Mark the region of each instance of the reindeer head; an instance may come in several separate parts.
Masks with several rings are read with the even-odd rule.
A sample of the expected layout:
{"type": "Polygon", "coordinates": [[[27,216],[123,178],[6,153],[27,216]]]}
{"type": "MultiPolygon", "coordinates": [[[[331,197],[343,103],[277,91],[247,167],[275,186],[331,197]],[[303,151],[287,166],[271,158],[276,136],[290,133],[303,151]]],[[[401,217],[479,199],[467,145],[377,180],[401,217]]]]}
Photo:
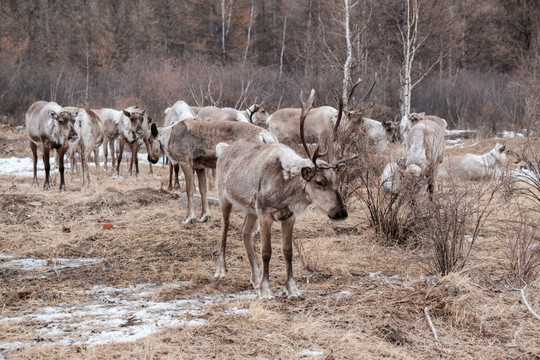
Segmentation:
{"type": "Polygon", "coordinates": [[[247,113],[250,122],[257,125],[266,123],[266,120],[269,116],[269,114],[264,107],[263,104],[254,104],[247,109],[247,113]]]}
{"type": "MultiPolygon", "coordinates": [[[[311,94],[307,101],[302,103],[302,107],[300,125],[300,135],[302,143],[308,157],[312,161],[312,166],[302,168],[301,171],[302,178],[306,181],[305,190],[312,202],[320,211],[324,213],[333,221],[339,221],[344,220],[348,217],[347,209],[340,194],[339,189],[340,182],[339,177],[345,167],[344,163],[355,158],[356,155],[332,163],[328,163],[317,158],[325,155],[327,153],[321,153],[318,145],[312,156],[305,140],[304,131],[305,120],[308,113],[311,110],[315,94],[315,90],[311,90],[311,94]]],[[[341,121],[343,109],[343,103],[340,97],[338,113],[338,118],[335,125],[333,133],[332,141],[335,141],[338,127],[341,121]]]]}
{"type": "Polygon", "coordinates": [[[144,133],[144,129],[143,125],[146,120],[147,123],[146,110],[141,110],[136,107],[131,107],[122,111],[125,116],[129,118],[130,122],[130,127],[128,130],[128,135],[127,139],[131,142],[135,141],[139,137],[141,137],[144,133]]]}
{"type": "MultiPolygon", "coordinates": [[[[159,137],[159,132],[156,123],[152,122],[150,125],[150,135],[148,139],[148,146],[147,150],[148,152],[147,157],[148,161],[152,163],[152,164],[156,164],[161,156],[164,154],[164,150],[163,145],[159,137]]],[[[169,129],[168,128],[163,129],[169,129]]]]}
{"type": "Polygon", "coordinates": [[[53,121],[51,124],[53,137],[56,143],[56,147],[60,147],[64,146],[66,140],[69,141],[75,141],[78,137],[78,133],[76,132],[74,127],[76,118],[79,112],[79,109],[72,111],[68,111],[62,110],[59,114],[52,110],[49,110],[48,115],[53,121]]]}
{"type": "Polygon", "coordinates": [[[400,127],[399,123],[397,123],[393,121],[383,121],[382,124],[386,131],[387,137],[392,143],[398,143],[400,140],[400,136],[399,127],[400,127]]]}

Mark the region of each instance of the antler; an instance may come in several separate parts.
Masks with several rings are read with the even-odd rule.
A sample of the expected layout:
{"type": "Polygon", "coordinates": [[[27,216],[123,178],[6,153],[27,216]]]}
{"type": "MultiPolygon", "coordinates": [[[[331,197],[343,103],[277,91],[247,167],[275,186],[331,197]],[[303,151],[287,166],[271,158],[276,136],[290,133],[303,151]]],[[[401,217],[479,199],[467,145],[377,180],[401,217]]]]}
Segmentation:
{"type": "Polygon", "coordinates": [[[303,146],[309,159],[312,161],[317,169],[316,159],[320,157],[325,155],[327,153],[320,153],[318,145],[313,156],[311,154],[305,140],[305,136],[304,132],[305,126],[305,120],[308,114],[312,107],[314,99],[315,93],[315,89],[312,89],[308,100],[304,102],[302,98],[302,93],[301,96],[302,106],[300,124],[300,135],[303,146]]]}

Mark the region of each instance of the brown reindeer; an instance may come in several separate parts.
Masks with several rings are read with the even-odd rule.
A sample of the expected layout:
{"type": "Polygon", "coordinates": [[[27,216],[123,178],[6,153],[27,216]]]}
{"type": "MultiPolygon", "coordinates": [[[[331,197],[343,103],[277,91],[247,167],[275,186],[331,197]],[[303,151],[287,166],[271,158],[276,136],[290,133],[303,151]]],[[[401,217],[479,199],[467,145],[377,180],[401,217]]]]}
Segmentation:
{"type": "Polygon", "coordinates": [[[43,188],[47,190],[50,186],[50,150],[55,149],[58,154],[58,164],[60,176],[60,191],[65,190],[64,171],[64,155],[68,148],[68,141],[77,139],[77,134],[74,128],[75,117],[78,113],[65,110],[55,102],[37,101],[32,104],[26,113],[26,126],[30,140],[30,145],[33,155],[33,183],[37,185],[37,147],[41,144],[43,152],[43,159],[45,170],[45,180],[43,188]]]}
{"type": "Polygon", "coordinates": [[[206,106],[197,111],[197,116],[204,119],[216,120],[231,121],[248,122],[259,125],[264,124],[269,115],[262,104],[253,104],[245,110],[241,111],[230,107],[220,108],[213,106],[206,106]]]}
{"type": "MultiPolygon", "coordinates": [[[[271,227],[274,221],[280,221],[282,229],[282,247],[287,273],[284,289],[289,299],[294,300],[302,297],[293,276],[292,259],[292,233],[296,218],[304,214],[312,203],[333,221],[345,220],[348,215],[347,210],[339,191],[339,176],[344,168],[344,162],[354,157],[331,163],[317,159],[322,155],[317,147],[312,157],[304,136],[304,123],[312,105],[315,92],[312,90],[310,97],[303,105],[300,117],[300,130],[301,140],[308,158],[302,158],[289,147],[283,144],[263,144],[250,141],[239,141],[229,146],[221,143],[217,145],[218,160],[216,182],[223,215],[221,245],[214,280],[226,278],[225,252],[230,215],[233,205],[245,211],[246,215],[242,231],[242,236],[251,267],[251,281],[261,299],[274,299],[269,282],[269,264],[271,256],[271,227]],[[263,267],[261,275],[258,267],[250,235],[258,218],[262,242],[262,253],[263,267]]],[[[336,130],[342,117],[337,117],[336,130]]]]}
{"type": "Polygon", "coordinates": [[[174,165],[178,163],[182,168],[186,182],[186,189],[188,204],[188,214],[183,223],[189,223],[195,221],[201,222],[207,221],[210,215],[207,199],[207,191],[206,168],[214,169],[217,161],[215,150],[216,144],[220,142],[225,142],[229,143],[241,139],[248,139],[268,143],[278,142],[276,138],[268,131],[252,124],[233,121],[213,121],[196,118],[190,118],[160,129],[152,122],[151,133],[149,141],[148,161],[155,164],[164,153],[168,157],[170,162],[174,165]],[[202,210],[201,217],[196,221],[193,207],[193,169],[197,174],[202,201],[202,210]]]}

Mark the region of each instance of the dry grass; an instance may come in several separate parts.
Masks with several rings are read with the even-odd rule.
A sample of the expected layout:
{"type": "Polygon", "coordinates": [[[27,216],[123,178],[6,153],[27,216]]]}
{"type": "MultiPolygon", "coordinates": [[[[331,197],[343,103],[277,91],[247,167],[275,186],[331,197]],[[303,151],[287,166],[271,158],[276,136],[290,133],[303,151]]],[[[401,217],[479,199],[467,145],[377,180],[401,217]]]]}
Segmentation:
{"type": "MultiPolygon", "coordinates": [[[[506,290],[508,241],[516,236],[508,225],[513,215],[506,206],[494,211],[475,245],[465,268],[444,277],[426,277],[424,250],[380,245],[368,225],[366,210],[361,203],[350,199],[350,219],[335,226],[317,211],[311,211],[296,224],[295,236],[301,240],[303,256],[310,266],[305,269],[298,253],[293,260],[295,275],[306,300],[291,302],[280,296],[273,302],[240,299],[227,303],[215,303],[204,307],[205,325],[174,327],[130,343],[98,346],[64,345],[40,340],[36,331],[42,324],[38,321],[0,323],[0,344],[20,341],[28,344],[18,351],[0,351],[8,359],[132,359],[278,359],[312,358],[317,359],[424,359],[443,358],[466,359],[534,359],[540,356],[538,341],[540,322],[533,318],[522,303],[519,293],[506,290]],[[435,342],[423,312],[427,306],[440,342],[435,342]],[[227,310],[236,308],[248,310],[241,314],[227,315],[227,310]]],[[[30,178],[0,177],[0,253],[20,258],[102,258],[103,262],[90,266],[46,272],[28,272],[0,268],[0,311],[2,318],[16,316],[33,307],[87,301],[92,295],[84,291],[98,285],[122,288],[145,284],[155,284],[151,299],[160,302],[191,298],[201,295],[239,294],[250,291],[248,262],[240,236],[243,214],[233,212],[227,257],[229,273],[226,281],[212,282],[220,234],[220,210],[213,207],[210,222],[185,227],[180,224],[186,210],[179,205],[179,195],[160,192],[161,178],[168,175],[168,169],[154,168],[156,175],[151,177],[144,163],[141,178],[111,178],[105,174],[85,188],[67,178],[67,191],[63,193],[32,186],[30,178]],[[103,230],[103,223],[113,223],[112,230],[103,230]]],[[[278,294],[286,276],[280,246],[279,225],[273,228],[273,255],[270,274],[273,290],[278,294]]],[[[540,311],[540,285],[537,277],[528,281],[527,298],[533,309],[540,311]]],[[[9,260],[0,258],[0,264],[9,260]]]]}

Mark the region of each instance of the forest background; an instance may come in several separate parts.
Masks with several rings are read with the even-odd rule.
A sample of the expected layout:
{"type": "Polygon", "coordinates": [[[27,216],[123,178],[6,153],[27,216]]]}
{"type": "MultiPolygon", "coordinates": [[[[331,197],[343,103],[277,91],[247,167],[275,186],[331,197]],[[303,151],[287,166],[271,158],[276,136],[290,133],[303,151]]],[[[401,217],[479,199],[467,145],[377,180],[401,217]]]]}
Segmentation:
{"type": "Polygon", "coordinates": [[[362,79],[360,94],[365,94],[376,81],[370,100],[391,106],[396,121],[402,113],[404,69],[411,50],[415,50],[410,73],[412,84],[411,111],[423,111],[446,118],[450,128],[472,128],[491,133],[501,130],[538,131],[540,110],[540,2],[533,0],[384,0],[212,0],[136,0],[132,1],[88,0],[59,1],[47,0],[0,0],[0,108],[1,122],[23,125],[25,110],[36,100],[55,101],[62,105],[121,108],[136,104],[147,109],[155,121],[162,122],[164,109],[179,99],[196,106],[211,105],[244,108],[255,102],[263,102],[270,112],[285,107],[298,107],[301,90],[306,94],[312,86],[318,93],[316,105],[335,105],[336,90],[343,89],[344,69],[348,68],[347,81],[362,79]],[[407,32],[416,34],[413,44],[407,44],[407,32]],[[416,11],[417,18],[410,16],[411,3],[416,11]]]}

